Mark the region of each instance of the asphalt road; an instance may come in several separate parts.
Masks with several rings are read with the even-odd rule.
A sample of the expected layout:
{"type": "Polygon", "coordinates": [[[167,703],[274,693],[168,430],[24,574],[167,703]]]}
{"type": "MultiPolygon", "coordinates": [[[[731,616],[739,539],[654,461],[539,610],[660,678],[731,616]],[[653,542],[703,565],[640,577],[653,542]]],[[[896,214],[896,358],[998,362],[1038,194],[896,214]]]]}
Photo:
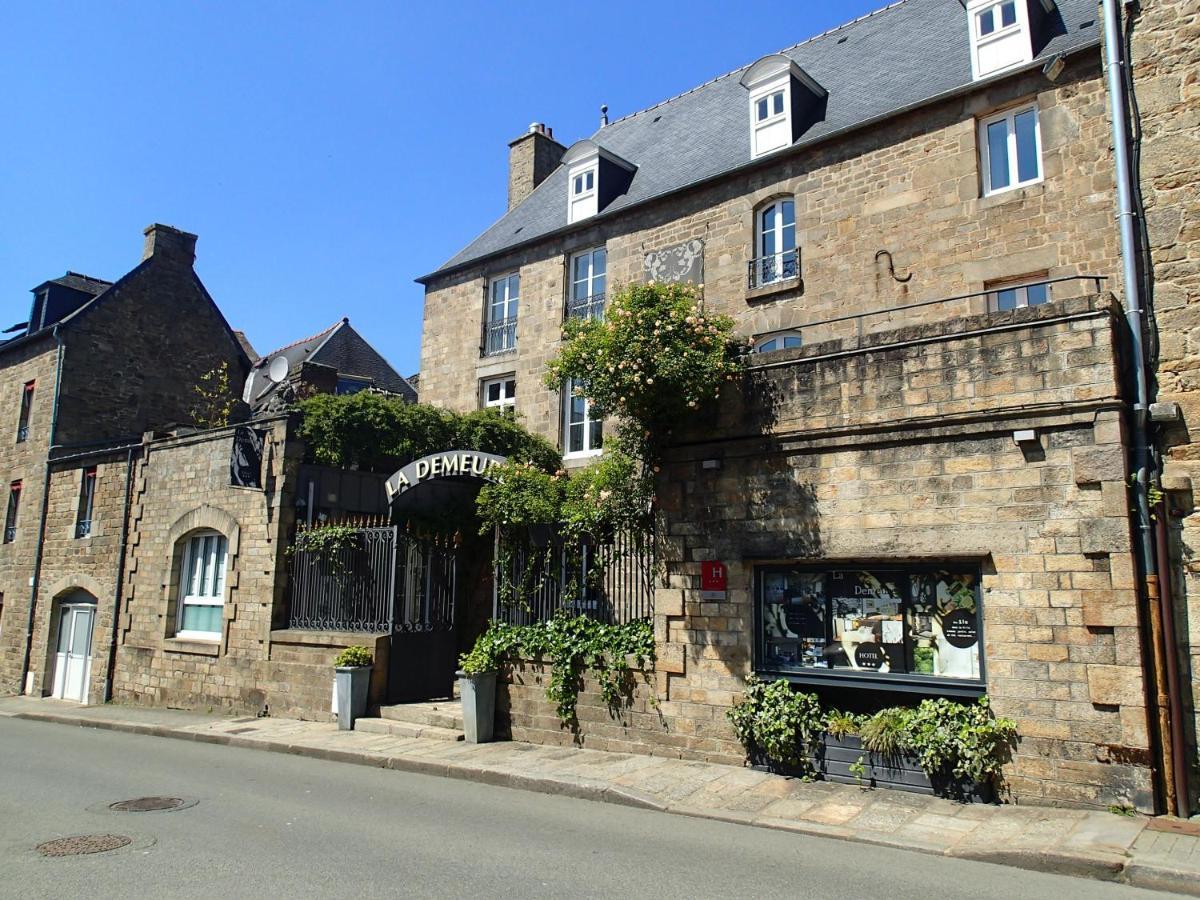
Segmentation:
{"type": "Polygon", "coordinates": [[[551,796],[458,781],[257,751],[11,719],[0,719],[0,897],[218,897],[469,897],[838,898],[942,900],[949,898],[1149,898],[1165,896],[1132,888],[551,796]],[[42,857],[33,848],[44,841],[76,834],[127,834],[133,843],[117,851],[55,859],[42,857]],[[190,808],[167,812],[115,813],[107,806],[117,800],[164,795],[196,801],[190,808]]]}

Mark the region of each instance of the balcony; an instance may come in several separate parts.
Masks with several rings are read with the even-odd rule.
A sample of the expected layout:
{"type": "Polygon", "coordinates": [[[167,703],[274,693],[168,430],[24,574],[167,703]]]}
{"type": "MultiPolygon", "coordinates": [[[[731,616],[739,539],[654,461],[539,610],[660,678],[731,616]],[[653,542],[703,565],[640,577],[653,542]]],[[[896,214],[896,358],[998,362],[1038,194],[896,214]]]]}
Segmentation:
{"type": "Polygon", "coordinates": [[[606,293],[598,293],[587,297],[569,299],[567,305],[567,318],[589,319],[602,320],[604,313],[606,293]]]}
{"type": "Polygon", "coordinates": [[[3,543],[13,543],[15,540],[17,530],[15,525],[6,526],[4,533],[3,543]]]}
{"type": "Polygon", "coordinates": [[[800,248],[749,260],[747,264],[748,270],[747,289],[753,290],[796,281],[800,278],[801,256],[800,248]]]}
{"type": "Polygon", "coordinates": [[[513,316],[507,318],[489,321],[484,324],[481,346],[481,356],[485,357],[496,356],[516,351],[516,339],[517,317],[513,316]]]}
{"type": "Polygon", "coordinates": [[[16,441],[19,442],[23,442],[27,441],[29,434],[29,428],[28,424],[22,424],[18,426],[16,441]]]}
{"type": "Polygon", "coordinates": [[[75,535],[76,539],[88,537],[91,532],[91,519],[80,519],[76,524],[75,535]]]}

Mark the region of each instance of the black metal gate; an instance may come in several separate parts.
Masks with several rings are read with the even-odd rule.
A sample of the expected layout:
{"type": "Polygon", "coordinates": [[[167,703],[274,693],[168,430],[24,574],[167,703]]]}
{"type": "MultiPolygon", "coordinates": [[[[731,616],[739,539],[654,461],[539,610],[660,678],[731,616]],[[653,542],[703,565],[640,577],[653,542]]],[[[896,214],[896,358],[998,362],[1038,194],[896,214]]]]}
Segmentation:
{"type": "Polygon", "coordinates": [[[354,528],[351,538],[320,551],[299,546],[293,551],[290,590],[289,628],[391,635],[388,663],[388,703],[395,703],[451,696],[458,649],[456,631],[458,588],[456,548],[450,536],[414,537],[395,526],[354,528]]]}
{"type": "Polygon", "coordinates": [[[389,664],[388,702],[395,703],[451,697],[457,661],[456,619],[458,600],[458,571],[456,548],[449,537],[417,538],[400,535],[396,556],[396,585],[389,664]]]}

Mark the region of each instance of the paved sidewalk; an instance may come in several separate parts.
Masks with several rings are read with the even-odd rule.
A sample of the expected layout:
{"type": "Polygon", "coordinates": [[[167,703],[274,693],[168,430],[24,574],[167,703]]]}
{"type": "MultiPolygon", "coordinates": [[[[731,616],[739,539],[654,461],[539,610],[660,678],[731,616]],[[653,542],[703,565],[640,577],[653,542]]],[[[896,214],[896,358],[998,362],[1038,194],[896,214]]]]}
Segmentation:
{"type": "Polygon", "coordinates": [[[109,705],[92,707],[26,698],[0,698],[0,715],[238,746],[456,778],[744,824],[1114,881],[1200,896],[1200,832],[1190,823],[1048,807],[965,805],[925,796],[822,782],[808,783],[745,769],[673,759],[508,742],[481,745],[341,731],[332,724],[272,718],[232,718],[171,710],[109,705]]]}

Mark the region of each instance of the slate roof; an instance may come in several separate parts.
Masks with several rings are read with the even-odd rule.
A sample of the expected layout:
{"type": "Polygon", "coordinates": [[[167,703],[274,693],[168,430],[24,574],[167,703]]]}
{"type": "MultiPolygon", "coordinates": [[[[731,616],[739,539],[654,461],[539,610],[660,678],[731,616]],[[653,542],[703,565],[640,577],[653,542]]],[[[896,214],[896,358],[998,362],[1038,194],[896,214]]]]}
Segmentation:
{"type": "Polygon", "coordinates": [[[350,324],[346,317],[321,332],[264,355],[255,362],[253,370],[262,374],[262,382],[256,377],[256,394],[250,401],[251,408],[260,409],[269,399],[277,386],[266,378],[266,370],[275,358],[282,356],[288,360],[290,373],[296,373],[304,362],[310,361],[335,368],[339,375],[369,378],[374,387],[401,395],[410,402],[416,402],[416,391],[350,324]]]}
{"type": "MultiPolygon", "coordinates": [[[[803,147],[972,86],[968,17],[960,0],[903,0],[779,52],[791,58],[829,92],[825,118],[808,129],[793,146],[803,147]]],[[[613,122],[591,135],[591,140],[638,166],[629,190],[598,215],[570,227],[581,228],[655,198],[765,161],[751,159],[746,91],[738,80],[749,64],[676,97],[613,122]]],[[[567,169],[561,165],[531,194],[436,271],[417,280],[422,281],[567,229],[567,169]]],[[[1048,22],[1047,41],[1031,66],[1041,66],[1047,59],[1098,44],[1102,36],[1095,0],[1059,0],[1048,22]]],[[[1012,75],[1013,69],[976,84],[1012,75]]]]}
{"type": "Polygon", "coordinates": [[[101,294],[111,286],[112,282],[69,271],[63,277],[51,280],[47,283],[60,285],[95,296],[101,294]]]}

